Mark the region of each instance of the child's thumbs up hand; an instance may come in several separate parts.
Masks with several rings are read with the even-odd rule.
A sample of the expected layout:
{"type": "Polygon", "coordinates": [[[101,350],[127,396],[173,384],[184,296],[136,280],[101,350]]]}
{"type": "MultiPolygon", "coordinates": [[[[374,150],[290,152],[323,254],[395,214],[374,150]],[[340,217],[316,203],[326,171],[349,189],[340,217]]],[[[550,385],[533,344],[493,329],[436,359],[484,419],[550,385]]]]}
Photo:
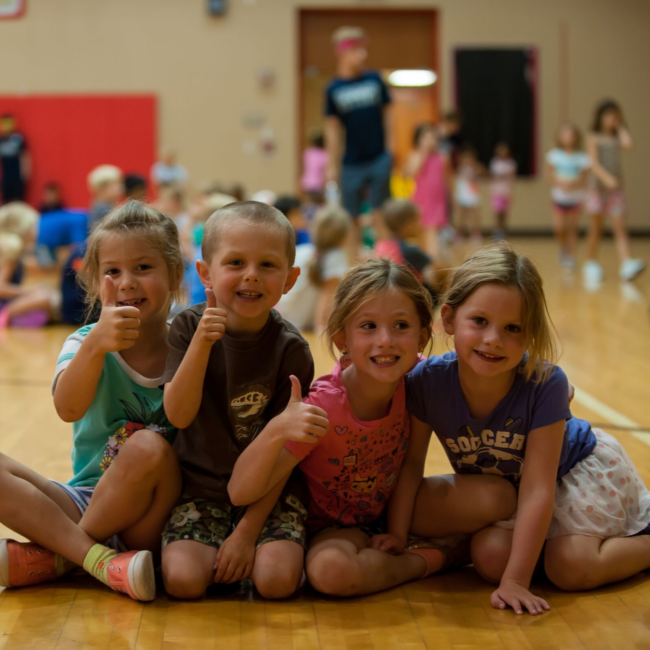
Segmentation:
{"type": "Polygon", "coordinates": [[[302,390],[300,382],[297,377],[290,375],[291,394],[286,408],[283,413],[274,418],[274,425],[280,436],[286,441],[306,442],[314,445],[319,438],[325,435],[329,429],[329,423],[326,412],[318,406],[305,404],[302,400],[302,390]]]}
{"type": "Polygon", "coordinates": [[[198,328],[196,334],[204,344],[211,346],[218,340],[222,338],[226,329],[227,315],[227,311],[219,306],[218,300],[212,289],[206,287],[205,291],[206,295],[206,307],[203,314],[198,328]]]}
{"type": "Polygon", "coordinates": [[[121,303],[118,299],[118,286],[109,275],[105,275],[100,286],[100,295],[102,307],[99,321],[88,336],[95,342],[100,352],[105,353],[129,349],[134,346],[139,334],[140,320],[139,321],[140,311],[136,306],[121,303]]]}

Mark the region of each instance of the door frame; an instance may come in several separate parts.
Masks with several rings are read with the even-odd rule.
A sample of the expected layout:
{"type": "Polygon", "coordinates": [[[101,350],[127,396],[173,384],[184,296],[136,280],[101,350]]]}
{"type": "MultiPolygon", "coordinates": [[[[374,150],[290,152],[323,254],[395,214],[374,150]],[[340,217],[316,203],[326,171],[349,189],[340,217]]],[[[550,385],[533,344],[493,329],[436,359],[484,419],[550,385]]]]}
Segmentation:
{"type": "Polygon", "coordinates": [[[430,69],[436,71],[437,79],[431,91],[436,97],[436,104],[440,107],[441,62],[439,33],[440,29],[440,13],[438,9],[432,9],[417,7],[408,8],[398,7],[297,7],[296,36],[298,56],[296,58],[297,66],[296,70],[297,80],[296,110],[298,118],[296,122],[296,160],[298,161],[296,179],[296,188],[300,189],[301,163],[304,146],[303,138],[304,126],[303,94],[304,88],[303,72],[305,67],[304,54],[304,32],[305,16],[310,16],[339,14],[347,22],[356,15],[393,15],[397,14],[408,15],[420,15],[425,16],[431,20],[432,32],[431,36],[430,69]]]}

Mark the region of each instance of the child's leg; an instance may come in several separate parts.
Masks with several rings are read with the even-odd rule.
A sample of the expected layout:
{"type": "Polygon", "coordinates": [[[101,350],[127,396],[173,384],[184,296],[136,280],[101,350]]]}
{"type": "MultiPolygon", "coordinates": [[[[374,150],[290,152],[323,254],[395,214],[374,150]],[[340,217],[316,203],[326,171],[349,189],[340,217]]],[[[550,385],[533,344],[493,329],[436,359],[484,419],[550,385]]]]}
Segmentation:
{"type": "Polygon", "coordinates": [[[591,218],[587,241],[587,261],[594,261],[597,259],[598,247],[601,236],[603,220],[603,214],[593,214],[589,216],[591,218]]]}
{"type": "Polygon", "coordinates": [[[269,599],[280,599],[290,597],[298,588],[302,580],[304,571],[305,551],[299,543],[285,540],[277,540],[259,546],[256,551],[254,567],[250,578],[262,597],[269,599]]]}
{"type": "Polygon", "coordinates": [[[623,262],[630,259],[629,237],[628,237],[625,214],[621,214],[611,218],[611,223],[614,234],[615,242],[620,261],[623,262]]]}
{"type": "Polygon", "coordinates": [[[54,307],[57,301],[55,294],[51,290],[44,288],[38,288],[26,292],[10,302],[8,306],[9,315],[10,319],[34,311],[45,311],[51,319],[55,311],[54,307]]]}
{"type": "Polygon", "coordinates": [[[76,564],[81,565],[89,551],[97,542],[76,524],[81,519],[81,514],[75,504],[62,488],[5,455],[0,454],[0,521],[9,528],[56,553],[67,558],[76,564]]]}
{"type": "Polygon", "coordinates": [[[575,259],[577,251],[578,225],[580,215],[578,213],[569,215],[566,222],[566,241],[565,248],[568,255],[575,259]]]}
{"type": "Polygon", "coordinates": [[[105,540],[118,533],[127,548],[150,550],[156,554],[159,552],[161,531],[181,493],[182,481],[178,463],[171,447],[161,435],[149,430],[142,430],[134,432],[120,450],[119,454],[96,486],[88,509],[84,514],[78,526],[95,540],[105,540]]]}
{"type": "Polygon", "coordinates": [[[352,528],[319,533],[311,542],[306,561],[306,571],[308,579],[314,588],[325,594],[340,596],[353,596],[373,593],[390,588],[421,577],[427,572],[427,563],[421,556],[407,552],[400,555],[393,555],[369,547],[370,538],[362,530],[352,528]]]}
{"type": "Polygon", "coordinates": [[[263,598],[274,599],[289,598],[301,584],[304,572],[306,541],[307,537],[305,524],[307,511],[301,500],[288,490],[282,492],[263,526],[258,539],[253,570],[250,578],[263,598]]]}
{"type": "Polygon", "coordinates": [[[573,534],[547,540],[544,558],[547,577],[560,589],[571,591],[586,590],[628,578],[650,567],[650,537],[646,536],[619,537],[605,540],[595,537],[573,534]]]}
{"type": "Polygon", "coordinates": [[[166,545],[162,552],[162,572],[165,588],[168,594],[180,599],[194,599],[201,598],[207,589],[213,582],[215,572],[214,567],[217,553],[217,549],[201,542],[190,540],[179,540],[166,545]]]}
{"type": "Polygon", "coordinates": [[[471,544],[471,555],[473,564],[477,572],[487,581],[494,584],[499,584],[508,563],[512,546],[513,530],[503,528],[495,526],[490,526],[474,534],[471,544]]]}
{"type": "Polygon", "coordinates": [[[495,522],[509,518],[515,511],[517,502],[515,488],[511,483],[500,477],[491,475],[451,475],[427,477],[423,479],[416,498],[410,532],[417,537],[441,537],[461,533],[473,533],[495,522]]]}
{"type": "Polygon", "coordinates": [[[567,252],[566,229],[566,222],[565,215],[558,210],[554,210],[553,215],[553,222],[555,235],[561,250],[561,254],[567,252]]]}

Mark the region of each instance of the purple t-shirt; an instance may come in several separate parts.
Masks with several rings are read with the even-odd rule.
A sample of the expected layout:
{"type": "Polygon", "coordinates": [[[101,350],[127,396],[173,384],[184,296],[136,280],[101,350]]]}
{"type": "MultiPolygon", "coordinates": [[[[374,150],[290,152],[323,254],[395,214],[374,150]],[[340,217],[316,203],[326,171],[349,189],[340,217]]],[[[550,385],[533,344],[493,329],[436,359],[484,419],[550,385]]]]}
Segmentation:
{"type": "Polygon", "coordinates": [[[557,477],[562,477],[577,463],[590,455],[597,442],[588,422],[572,417],[570,410],[568,381],[564,372],[556,365],[546,381],[540,384],[526,380],[523,372],[524,360],[510,391],[489,416],[477,419],[471,417],[460,383],[457,356],[454,351],[440,356],[435,356],[419,363],[407,378],[407,409],[422,422],[429,423],[441,442],[456,473],[488,473],[500,475],[518,485],[522,473],[528,435],[530,431],[566,419],[564,440],[557,477]]]}

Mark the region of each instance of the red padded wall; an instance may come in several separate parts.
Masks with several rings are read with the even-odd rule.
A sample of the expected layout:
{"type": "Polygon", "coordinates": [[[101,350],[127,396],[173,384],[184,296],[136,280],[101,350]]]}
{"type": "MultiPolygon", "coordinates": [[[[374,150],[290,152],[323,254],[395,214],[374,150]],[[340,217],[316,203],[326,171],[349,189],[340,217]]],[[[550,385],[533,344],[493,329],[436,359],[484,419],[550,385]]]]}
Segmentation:
{"type": "Polygon", "coordinates": [[[98,164],[115,164],[126,173],[138,173],[148,177],[157,153],[157,126],[156,97],[152,95],[108,95],[0,95],[0,114],[10,112],[17,117],[17,129],[25,135],[32,157],[32,175],[28,188],[28,201],[36,206],[40,203],[44,184],[49,181],[56,181],[61,185],[64,202],[69,207],[87,208],[90,198],[86,180],[89,172],[98,164]]]}

